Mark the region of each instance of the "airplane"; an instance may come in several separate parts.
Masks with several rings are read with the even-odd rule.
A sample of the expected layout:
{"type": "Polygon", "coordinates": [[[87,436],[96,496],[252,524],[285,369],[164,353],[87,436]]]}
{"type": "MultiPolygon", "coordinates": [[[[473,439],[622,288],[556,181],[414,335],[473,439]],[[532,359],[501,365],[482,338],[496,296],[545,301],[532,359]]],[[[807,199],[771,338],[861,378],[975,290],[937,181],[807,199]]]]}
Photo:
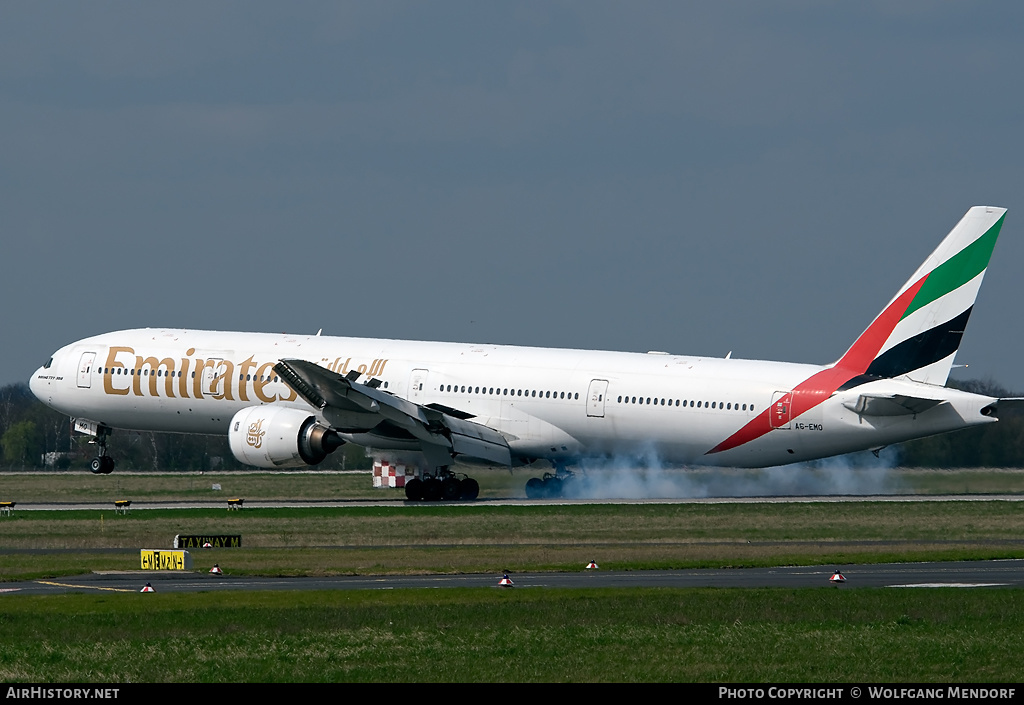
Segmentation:
{"type": "Polygon", "coordinates": [[[100,450],[90,465],[94,473],[110,473],[115,465],[105,446],[112,429],[227,435],[233,455],[243,464],[268,469],[314,465],[347,442],[372,450],[415,454],[423,475],[405,483],[409,500],[475,499],[480,489],[476,480],[452,469],[468,465],[521,467],[544,461],[554,470],[526,483],[528,497],[558,496],[577,465],[593,458],[656,456],[665,464],[768,467],[870,449],[996,421],[1000,399],[945,387],[947,379],[1004,219],[1006,208],[973,206],[836,363],[822,365],[678,355],[322,336],[166,329],[122,330],[80,340],[61,348],[31,377],[30,388],[43,403],[73,418],[75,430],[90,435],[100,450]]]}

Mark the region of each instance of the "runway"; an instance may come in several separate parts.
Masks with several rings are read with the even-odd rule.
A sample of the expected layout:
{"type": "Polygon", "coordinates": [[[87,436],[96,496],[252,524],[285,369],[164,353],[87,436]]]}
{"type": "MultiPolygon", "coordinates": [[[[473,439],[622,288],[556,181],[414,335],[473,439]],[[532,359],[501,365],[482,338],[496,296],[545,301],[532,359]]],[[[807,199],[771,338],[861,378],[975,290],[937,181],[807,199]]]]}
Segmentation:
{"type": "MultiPolygon", "coordinates": [[[[675,588],[715,587],[720,588],[797,588],[820,587],[828,589],[943,587],[1024,587],[1024,559],[1009,560],[856,565],[839,566],[846,581],[838,587],[829,581],[838,566],[820,566],[709,570],[623,571],[582,570],[577,573],[538,573],[508,574],[514,587],[501,589],[652,587],[675,588]]],[[[128,571],[99,573],[0,585],[0,599],[7,594],[49,595],[71,593],[138,592],[149,582],[156,592],[197,592],[212,591],[417,589],[464,587],[499,587],[500,574],[304,577],[296,578],[223,576],[189,572],[128,571]]]]}
{"type": "MultiPolygon", "coordinates": [[[[413,502],[399,499],[273,500],[245,500],[245,509],[385,507],[399,509],[403,507],[443,506],[450,507],[524,506],[529,507],[587,505],[698,504],[783,504],[883,502],[890,503],[963,502],[1024,502],[1024,494],[964,494],[960,495],[827,495],[655,498],[530,499],[522,498],[488,498],[469,501],[447,502],[413,502]]],[[[225,500],[141,500],[131,502],[130,511],[153,509],[222,509],[227,505],[225,500]]],[[[58,511],[113,510],[113,502],[19,502],[14,511],[58,511]]]]}

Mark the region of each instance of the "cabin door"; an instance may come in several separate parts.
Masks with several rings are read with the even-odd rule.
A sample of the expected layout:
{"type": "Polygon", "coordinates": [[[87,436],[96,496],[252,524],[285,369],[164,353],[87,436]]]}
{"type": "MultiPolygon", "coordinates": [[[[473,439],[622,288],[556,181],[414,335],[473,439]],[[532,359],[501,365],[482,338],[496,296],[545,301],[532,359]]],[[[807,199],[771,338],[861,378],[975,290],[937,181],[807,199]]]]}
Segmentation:
{"type": "Polygon", "coordinates": [[[793,397],[792,392],[786,391],[776,391],[773,395],[772,404],[769,412],[770,426],[774,429],[787,429],[791,428],[792,403],[793,397]]]}
{"type": "Polygon", "coordinates": [[[426,386],[428,370],[424,369],[414,369],[411,374],[410,378],[408,399],[413,402],[418,404],[422,404],[426,394],[426,386]]]}
{"type": "Polygon", "coordinates": [[[225,397],[224,391],[225,386],[229,381],[226,371],[221,369],[223,361],[221,358],[208,358],[202,372],[202,392],[204,396],[225,397]]]}
{"type": "Polygon", "coordinates": [[[95,352],[85,352],[81,356],[77,379],[77,386],[80,388],[91,388],[91,369],[94,363],[96,354],[95,352]]]}
{"type": "Polygon", "coordinates": [[[588,394],[587,417],[605,417],[605,403],[609,381],[605,380],[595,380],[590,383],[588,394]]]}

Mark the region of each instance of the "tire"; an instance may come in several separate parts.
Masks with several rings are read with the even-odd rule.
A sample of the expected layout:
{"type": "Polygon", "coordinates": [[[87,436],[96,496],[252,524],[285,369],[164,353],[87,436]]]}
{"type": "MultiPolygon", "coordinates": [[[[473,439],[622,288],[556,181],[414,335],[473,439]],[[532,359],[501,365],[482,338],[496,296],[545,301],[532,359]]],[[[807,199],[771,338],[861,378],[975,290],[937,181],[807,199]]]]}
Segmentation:
{"type": "Polygon", "coordinates": [[[545,496],[545,483],[539,478],[534,477],[529,479],[526,484],[525,490],[527,498],[533,499],[542,498],[545,496]]]}
{"type": "Polygon", "coordinates": [[[475,500],[479,495],[479,484],[474,478],[464,478],[460,484],[461,494],[460,498],[463,500],[475,500]]]}
{"type": "Polygon", "coordinates": [[[405,493],[408,500],[413,501],[421,501],[423,498],[423,481],[414,477],[405,483],[405,493]]]}
{"type": "Polygon", "coordinates": [[[104,474],[104,466],[103,459],[99,457],[95,457],[90,462],[90,471],[94,474],[104,474]]]}
{"type": "Polygon", "coordinates": [[[423,486],[422,497],[424,501],[437,501],[441,499],[442,493],[442,486],[440,481],[435,478],[428,478],[423,481],[423,486]]]}
{"type": "Polygon", "coordinates": [[[542,481],[544,496],[551,498],[560,498],[562,495],[562,480],[552,477],[542,481]]]}
{"type": "Polygon", "coordinates": [[[459,499],[461,495],[460,481],[456,478],[452,477],[448,477],[441,482],[441,498],[445,501],[455,501],[459,499]]]}

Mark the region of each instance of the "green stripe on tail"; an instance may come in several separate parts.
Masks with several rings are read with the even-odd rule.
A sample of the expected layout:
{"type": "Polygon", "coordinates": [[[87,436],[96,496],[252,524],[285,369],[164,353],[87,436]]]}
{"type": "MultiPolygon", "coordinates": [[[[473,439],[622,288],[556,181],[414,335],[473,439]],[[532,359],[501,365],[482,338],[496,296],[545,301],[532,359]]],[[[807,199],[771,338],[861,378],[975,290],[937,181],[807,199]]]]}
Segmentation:
{"type": "Polygon", "coordinates": [[[903,314],[903,318],[972,280],[987,268],[998,236],[1005,217],[1005,212],[988,231],[958,253],[935,268],[928,276],[919,292],[903,314]]]}

